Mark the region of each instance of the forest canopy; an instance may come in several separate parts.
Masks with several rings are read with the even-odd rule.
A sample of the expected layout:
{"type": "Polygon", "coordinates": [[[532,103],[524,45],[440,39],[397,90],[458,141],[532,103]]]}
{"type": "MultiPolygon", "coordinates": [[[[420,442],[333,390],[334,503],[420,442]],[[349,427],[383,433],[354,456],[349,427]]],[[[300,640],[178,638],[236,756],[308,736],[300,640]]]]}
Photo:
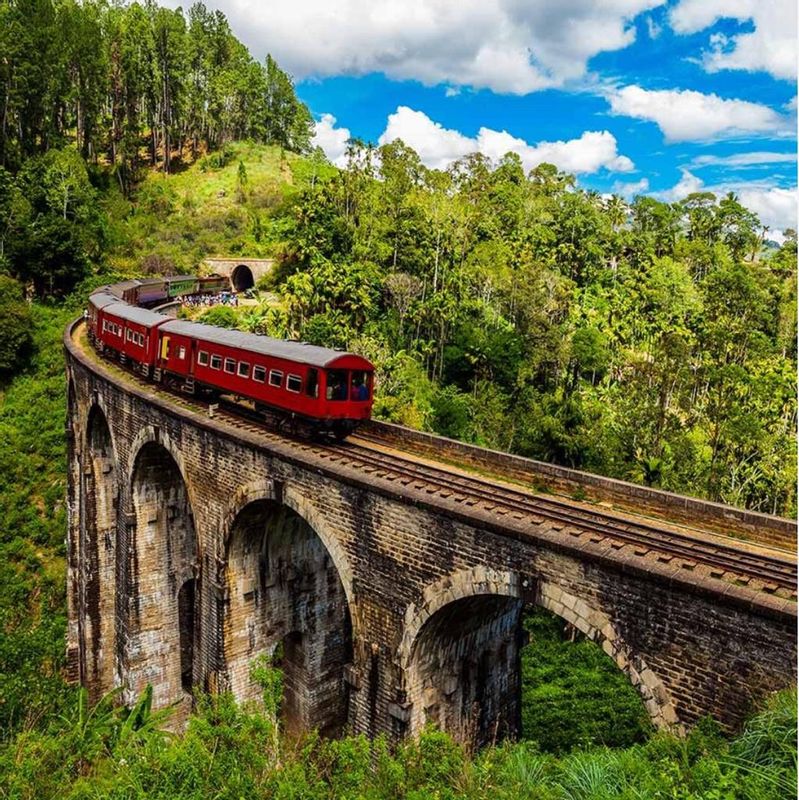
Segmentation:
{"type": "Polygon", "coordinates": [[[352,139],[344,168],[336,169],[312,145],[313,119],[272,57],[258,64],[231,32],[224,15],[195,3],[186,14],[150,3],[109,4],[87,0],[6,0],[0,6],[0,225],[0,267],[38,298],[64,296],[98,269],[124,274],[197,270],[203,257],[223,252],[275,257],[279,266],[259,306],[242,313],[237,323],[252,330],[359,350],[376,362],[380,381],[376,413],[384,418],[541,459],[772,513],[791,514],[795,508],[796,233],[786,230],[781,247],[734,194],[695,193],[674,204],[642,195],[631,201],[583,190],[572,176],[544,163],[527,172],[513,152],[496,162],[472,153],[443,170],[431,170],[401,140],[375,146],[352,139]]]}

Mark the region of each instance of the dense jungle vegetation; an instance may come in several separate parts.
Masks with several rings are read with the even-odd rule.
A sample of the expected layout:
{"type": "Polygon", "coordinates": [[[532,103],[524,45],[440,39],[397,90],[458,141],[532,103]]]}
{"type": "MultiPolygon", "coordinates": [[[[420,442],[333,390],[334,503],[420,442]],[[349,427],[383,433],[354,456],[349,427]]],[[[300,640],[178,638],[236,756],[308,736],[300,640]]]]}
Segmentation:
{"type": "Polygon", "coordinates": [[[237,709],[227,697],[203,700],[184,738],[169,737],[144,701],[130,713],[107,702],[92,710],[63,679],[65,615],[65,386],[60,341],[65,322],[80,313],[90,288],[127,276],[195,271],[207,255],[242,254],[275,258],[277,271],[259,287],[254,305],[206,311],[209,322],[359,350],[378,365],[378,416],[485,445],[764,511],[795,514],[796,233],[788,230],[780,247],[735,196],[692,195],[678,203],[600,196],[581,190],[573,178],[544,163],[527,175],[512,153],[495,165],[474,154],[444,172],[429,170],[399,141],[378,148],[353,140],[345,169],[334,168],[312,144],[313,120],[274,60],[259,65],[233,36],[223,15],[196,3],[186,14],[155,5],[66,0],[0,0],[0,797],[563,798],[776,798],[792,796],[796,777],[796,694],[779,696],[731,743],[707,722],[684,741],[650,732],[638,698],[606,657],[589,642],[568,642],[556,620],[534,613],[526,621],[532,640],[524,655],[524,742],[469,755],[435,731],[391,753],[382,742],[286,740],[275,727],[273,699],[262,709],[237,709]]]}

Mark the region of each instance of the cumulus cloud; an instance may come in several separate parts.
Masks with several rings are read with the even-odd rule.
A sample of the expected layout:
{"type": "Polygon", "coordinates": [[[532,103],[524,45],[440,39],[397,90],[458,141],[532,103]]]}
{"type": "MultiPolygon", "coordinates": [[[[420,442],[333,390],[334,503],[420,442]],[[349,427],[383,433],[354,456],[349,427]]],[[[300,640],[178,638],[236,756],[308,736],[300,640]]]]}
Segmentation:
{"type": "Polygon", "coordinates": [[[634,85],[610,89],[606,94],[612,113],[655,122],[669,141],[707,140],[737,136],[742,134],[771,135],[789,134],[794,129],[789,119],[765,105],[737,99],[724,99],[714,94],[705,94],[691,90],[647,90],[634,85]]]}
{"type": "MultiPolygon", "coordinates": [[[[295,0],[289,3],[264,3],[259,0],[212,0],[207,4],[224,10],[234,30],[259,58],[270,51],[283,67],[299,78],[382,73],[394,79],[414,79],[429,85],[443,83],[489,89],[501,93],[524,94],[584,77],[588,61],[598,53],[625,48],[636,39],[633,21],[638,14],[663,4],[664,0],[569,0],[555,4],[549,0],[416,0],[400,2],[376,2],[372,0],[295,0]]],[[[175,6],[178,0],[166,0],[175,6]]]]}
{"type": "Polygon", "coordinates": [[[618,172],[628,172],[634,169],[632,161],[624,155],[618,155],[616,138],[607,131],[585,131],[579,139],[531,144],[506,132],[481,127],[476,137],[469,137],[455,130],[445,128],[422,112],[401,105],[388,119],[386,128],[378,142],[383,144],[399,138],[416,151],[428,167],[442,169],[455,160],[469,153],[479,152],[495,160],[510,152],[518,153],[526,171],[544,162],[553,163],[564,171],[577,174],[596,172],[603,168],[618,172]]]}
{"type": "Polygon", "coordinates": [[[344,166],[346,159],[345,155],[347,142],[351,137],[350,130],[344,127],[339,128],[335,127],[336,119],[333,115],[327,113],[321,115],[320,120],[316,122],[314,135],[312,139],[312,145],[323,150],[330,161],[338,166],[344,166]]]}
{"type": "Polygon", "coordinates": [[[618,181],[613,184],[613,194],[619,195],[627,199],[631,199],[637,195],[644,194],[649,190],[649,180],[645,177],[637,181],[633,182],[620,182],[618,181]]]}
{"type": "Polygon", "coordinates": [[[771,233],[771,238],[783,238],[775,235],[789,228],[797,229],[797,190],[776,187],[766,188],[741,186],[737,192],[740,203],[757,214],[763,224],[769,226],[771,233]]]}
{"type": "Polygon", "coordinates": [[[659,198],[668,202],[676,202],[695,192],[701,191],[705,188],[703,181],[686,169],[681,169],[681,178],[675,186],[667,190],[654,194],[659,198]]]}
{"type": "Polygon", "coordinates": [[[779,79],[791,79],[797,76],[797,0],[682,0],[670,11],[670,23],[675,32],[682,34],[694,33],[707,29],[723,18],[752,23],[755,30],[728,36],[716,33],[709,37],[710,48],[703,53],[702,62],[706,71],[713,72],[725,69],[755,71],[765,71],[779,79]]]}
{"type": "Polygon", "coordinates": [[[706,186],[702,180],[687,170],[682,170],[681,178],[675,186],[663,192],[654,193],[656,197],[669,202],[676,202],[697,191],[705,191],[712,192],[720,197],[732,191],[736,194],[740,203],[757,214],[762,224],[767,225],[770,229],[769,238],[782,242],[782,232],[787,228],[797,228],[797,214],[799,207],[799,194],[796,188],[785,188],[774,186],[764,182],[732,182],[706,186]]]}

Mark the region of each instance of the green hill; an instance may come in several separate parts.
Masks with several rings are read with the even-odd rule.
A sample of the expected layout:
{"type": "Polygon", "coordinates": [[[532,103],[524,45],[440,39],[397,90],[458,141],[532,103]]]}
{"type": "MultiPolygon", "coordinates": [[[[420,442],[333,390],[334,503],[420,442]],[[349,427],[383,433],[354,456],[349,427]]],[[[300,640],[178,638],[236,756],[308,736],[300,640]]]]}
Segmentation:
{"type": "Polygon", "coordinates": [[[315,156],[301,156],[278,147],[245,142],[227,145],[220,151],[199,158],[195,163],[179,172],[167,175],[159,171],[150,171],[137,192],[133,203],[111,188],[105,202],[110,221],[111,247],[107,256],[111,267],[130,274],[195,271],[202,258],[215,255],[244,254],[250,257],[273,256],[281,237],[280,215],[289,199],[315,179],[329,177],[336,169],[315,156]]]}

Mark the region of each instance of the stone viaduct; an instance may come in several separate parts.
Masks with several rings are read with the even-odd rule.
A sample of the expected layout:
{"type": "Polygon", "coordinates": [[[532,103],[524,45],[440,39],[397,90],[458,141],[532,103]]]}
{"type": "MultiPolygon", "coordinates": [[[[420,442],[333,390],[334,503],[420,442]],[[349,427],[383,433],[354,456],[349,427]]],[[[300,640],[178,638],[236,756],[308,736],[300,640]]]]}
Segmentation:
{"type": "Polygon", "coordinates": [[[501,517],[478,505],[464,507],[422,488],[392,483],[285,440],[232,425],[100,361],[80,337],[78,325],[66,333],[69,455],[68,664],[94,697],[121,685],[128,703],[150,683],[157,708],[174,702],[186,712],[196,689],[233,692],[241,701],[259,696],[250,672],[253,661],[280,648],[285,678],[284,721],[289,728],[386,734],[393,739],[415,734],[429,721],[478,744],[515,732],[519,719],[520,612],[526,603],[537,604],[562,617],[600,645],[637,688],[655,725],[681,728],[710,713],[732,728],[766,692],[792,684],[796,675],[796,602],[717,580],[698,578],[685,570],[573,542],[568,533],[544,521],[534,526],[512,513],[501,517]]]}

